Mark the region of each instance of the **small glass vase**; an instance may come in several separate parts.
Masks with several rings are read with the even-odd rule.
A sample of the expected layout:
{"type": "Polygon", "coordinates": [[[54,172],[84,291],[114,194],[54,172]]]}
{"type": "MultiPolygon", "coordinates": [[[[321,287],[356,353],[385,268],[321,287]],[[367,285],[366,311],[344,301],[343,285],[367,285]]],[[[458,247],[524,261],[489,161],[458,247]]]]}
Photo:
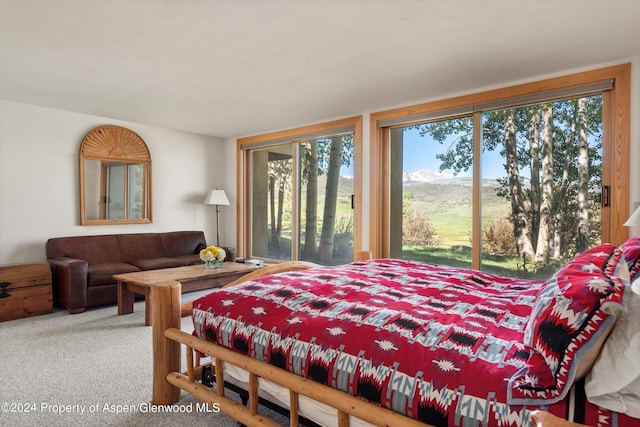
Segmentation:
{"type": "Polygon", "coordinates": [[[218,261],[216,260],[205,260],[205,269],[214,269],[219,268],[218,265],[218,261]]]}

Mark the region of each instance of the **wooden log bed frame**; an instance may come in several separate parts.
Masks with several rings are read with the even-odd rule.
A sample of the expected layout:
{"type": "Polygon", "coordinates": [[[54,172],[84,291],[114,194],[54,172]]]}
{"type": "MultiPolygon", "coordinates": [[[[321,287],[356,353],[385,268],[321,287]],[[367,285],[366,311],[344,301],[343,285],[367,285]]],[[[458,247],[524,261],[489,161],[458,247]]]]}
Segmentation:
{"type": "MultiPolygon", "coordinates": [[[[258,412],[259,392],[259,379],[263,378],[289,389],[289,410],[290,426],[299,426],[299,396],[304,396],[327,405],[337,410],[336,426],[349,427],[349,417],[354,416],[377,426],[428,427],[424,423],[365,401],[335,389],[291,373],[264,362],[253,359],[211,342],[205,341],[181,330],[181,318],[192,315],[192,303],[181,305],[181,286],[179,282],[167,282],[152,287],[150,293],[152,317],[153,363],[153,380],[152,403],[156,405],[170,405],[179,402],[181,390],[184,390],[203,402],[219,405],[221,411],[245,425],[279,427],[280,424],[258,412]],[[248,391],[249,403],[247,407],[226,396],[223,363],[234,365],[249,373],[248,391]],[[203,366],[211,362],[201,363],[200,354],[213,357],[215,361],[212,368],[216,378],[216,390],[205,386],[200,381],[203,366]],[[187,372],[181,372],[181,346],[185,347],[187,372]]],[[[309,263],[295,261],[272,265],[256,270],[225,286],[229,287],[262,276],[289,271],[303,270],[317,265],[309,263]]],[[[534,411],[531,415],[531,425],[537,427],[577,427],[583,425],[569,422],[544,411],[534,411]]],[[[367,252],[357,254],[356,259],[366,259],[371,256],[367,252]]]]}

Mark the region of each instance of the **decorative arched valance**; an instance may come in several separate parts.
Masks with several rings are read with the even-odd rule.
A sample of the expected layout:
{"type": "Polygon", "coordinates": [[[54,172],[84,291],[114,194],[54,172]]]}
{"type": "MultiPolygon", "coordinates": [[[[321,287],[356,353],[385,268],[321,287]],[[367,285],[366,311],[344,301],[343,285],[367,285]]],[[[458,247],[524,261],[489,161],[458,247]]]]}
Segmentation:
{"type": "Polygon", "coordinates": [[[124,160],[140,162],[150,161],[151,159],[147,146],[140,136],[131,130],[119,126],[111,125],[105,125],[94,129],[87,134],[84,138],[81,145],[80,152],[81,157],[85,157],[118,160],[124,160]]]}

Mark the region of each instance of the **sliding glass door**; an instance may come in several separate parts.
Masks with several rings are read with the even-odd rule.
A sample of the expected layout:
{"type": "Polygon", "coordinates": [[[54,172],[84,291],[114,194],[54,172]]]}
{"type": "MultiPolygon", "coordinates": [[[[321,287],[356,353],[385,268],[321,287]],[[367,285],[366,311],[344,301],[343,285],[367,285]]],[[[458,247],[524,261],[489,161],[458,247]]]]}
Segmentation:
{"type": "Polygon", "coordinates": [[[277,260],[304,260],[327,265],[342,264],[353,260],[353,208],[354,186],[353,161],[354,154],[353,131],[312,138],[307,138],[250,150],[251,238],[251,256],[277,260]]]}
{"type": "Polygon", "coordinates": [[[480,269],[509,276],[528,277],[546,277],[573,256],[601,242],[602,222],[603,96],[598,93],[540,103],[489,110],[456,117],[388,127],[386,152],[388,164],[389,231],[388,236],[390,257],[419,260],[455,266],[472,267],[475,243],[480,269]]]}
{"type": "Polygon", "coordinates": [[[482,236],[482,264],[484,270],[522,276],[547,276],[576,254],[601,243],[603,201],[602,178],[603,140],[602,95],[598,94],[532,105],[484,112],[482,116],[482,183],[494,186],[494,197],[491,202],[483,198],[481,215],[483,219],[482,236]]]}
{"type": "Polygon", "coordinates": [[[468,116],[454,119],[397,127],[390,130],[389,156],[390,160],[390,257],[395,258],[404,258],[462,267],[471,267],[472,200],[473,194],[472,182],[468,170],[472,164],[473,154],[468,145],[470,138],[472,143],[472,121],[468,116]],[[466,160],[465,166],[449,164],[446,160],[447,152],[466,145],[466,152],[461,158],[466,160]]]}

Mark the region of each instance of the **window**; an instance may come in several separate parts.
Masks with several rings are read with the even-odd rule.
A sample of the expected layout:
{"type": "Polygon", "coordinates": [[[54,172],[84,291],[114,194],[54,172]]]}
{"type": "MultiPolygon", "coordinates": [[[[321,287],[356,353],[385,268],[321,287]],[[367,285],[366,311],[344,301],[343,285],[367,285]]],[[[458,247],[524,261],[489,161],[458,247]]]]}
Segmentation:
{"type": "Polygon", "coordinates": [[[144,186],[143,173],[144,164],[133,164],[119,163],[111,164],[104,162],[102,164],[102,173],[103,175],[101,193],[103,196],[105,203],[101,204],[101,217],[110,220],[120,220],[124,219],[133,220],[138,220],[143,218],[144,201],[142,195],[144,186]]]}
{"type": "Polygon", "coordinates": [[[380,206],[372,211],[371,242],[375,255],[405,258],[480,269],[506,275],[524,277],[546,277],[568,258],[602,241],[620,243],[627,238],[627,230],[621,225],[629,214],[628,183],[629,170],[628,161],[628,65],[607,69],[371,115],[378,132],[372,132],[372,166],[382,171],[376,185],[382,190],[372,196],[380,206]]]}
{"type": "Polygon", "coordinates": [[[241,170],[246,171],[239,176],[241,198],[245,203],[241,210],[239,249],[246,256],[276,261],[293,260],[309,261],[325,265],[341,264],[353,261],[354,247],[360,247],[355,236],[359,235],[355,200],[359,198],[356,172],[361,141],[361,117],[287,131],[238,140],[241,170]]]}

